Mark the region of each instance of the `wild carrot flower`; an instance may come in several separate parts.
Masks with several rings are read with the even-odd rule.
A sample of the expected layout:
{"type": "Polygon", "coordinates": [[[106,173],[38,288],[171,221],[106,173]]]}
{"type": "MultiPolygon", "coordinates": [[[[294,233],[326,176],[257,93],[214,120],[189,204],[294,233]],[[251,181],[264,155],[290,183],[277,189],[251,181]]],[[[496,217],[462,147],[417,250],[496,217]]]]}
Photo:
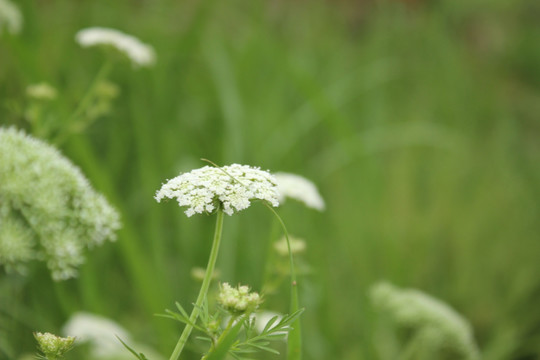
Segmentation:
{"type": "Polygon", "coordinates": [[[82,47],[103,46],[110,46],[117,50],[128,58],[135,67],[144,66],[152,66],[155,62],[155,53],[153,48],[149,45],[143,43],[135,37],[114,29],[98,27],[91,27],[79,31],[76,35],[76,40],[82,47]]]}
{"type": "Polygon", "coordinates": [[[378,283],[371,289],[371,300],[378,309],[390,315],[400,326],[415,330],[421,340],[430,348],[450,349],[467,359],[478,359],[478,351],[474,341],[471,326],[462,316],[446,304],[420,291],[411,289],[400,289],[388,283],[378,283]]]}
{"type": "Polygon", "coordinates": [[[9,0],[0,0],[0,34],[2,33],[4,26],[7,30],[7,31],[13,34],[16,34],[20,32],[22,28],[23,20],[21,13],[18,7],[13,3],[9,0]]]}
{"type": "Polygon", "coordinates": [[[0,263],[8,269],[24,270],[26,263],[33,259],[44,260],[51,271],[53,279],[62,280],[76,276],[78,266],[84,262],[83,250],[115,238],[115,232],[120,226],[118,213],[109,204],[103,196],[95,192],[77,167],[64,157],[53,147],[24,133],[13,128],[0,128],[0,263]]]}
{"type": "Polygon", "coordinates": [[[45,355],[46,359],[51,360],[61,359],[65,353],[72,349],[75,339],[74,337],[69,336],[65,338],[60,337],[49,333],[43,333],[37,332],[33,334],[35,338],[38,343],[38,349],[45,355]]]}
{"type": "Polygon", "coordinates": [[[231,287],[228,283],[221,284],[217,300],[220,305],[231,314],[236,315],[254,311],[260,304],[262,300],[258,293],[254,292],[250,292],[249,286],[239,286],[236,288],[231,287]]]}
{"type": "Polygon", "coordinates": [[[235,164],[219,168],[208,166],[182,174],[168,181],[155,195],[155,199],[159,202],[164,198],[175,198],[181,206],[188,206],[185,214],[189,217],[197,213],[211,213],[221,205],[226,214],[231,215],[235,212],[248,208],[251,200],[257,199],[267,201],[274,206],[278,206],[278,196],[275,178],[269,173],[256,168],[244,165],[235,164]]]}
{"type": "Polygon", "coordinates": [[[318,191],[314,183],[304,177],[294,174],[280,172],[275,174],[274,175],[277,182],[279,197],[279,202],[281,203],[288,197],[304,203],[307,207],[322,211],[325,209],[325,203],[318,191]]]}

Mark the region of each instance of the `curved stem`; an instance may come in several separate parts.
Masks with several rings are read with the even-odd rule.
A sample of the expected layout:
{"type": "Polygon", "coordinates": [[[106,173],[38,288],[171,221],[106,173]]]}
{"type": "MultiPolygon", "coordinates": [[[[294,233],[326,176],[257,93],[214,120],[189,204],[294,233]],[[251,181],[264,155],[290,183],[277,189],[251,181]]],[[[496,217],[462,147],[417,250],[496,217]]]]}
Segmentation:
{"type": "MultiPolygon", "coordinates": [[[[77,119],[88,107],[95,94],[96,87],[107,77],[112,67],[112,62],[108,59],[101,67],[95,77],[82,99],[73,113],[69,117],[67,121],[66,128],[63,132],[60,132],[54,141],[55,143],[60,144],[69,136],[74,124],[77,120],[77,119]]],[[[83,127],[86,127],[90,124],[83,124],[83,127]]]]}
{"type": "Polygon", "coordinates": [[[200,312],[200,309],[207,294],[217,258],[222,234],[223,220],[224,214],[220,207],[217,212],[216,226],[214,236],[213,242],[204,278],[195,304],[189,319],[191,323],[187,323],[169,360],[177,360],[179,357],[190,334],[193,329],[193,325],[196,321],[200,312]]]}
{"type": "MultiPolygon", "coordinates": [[[[283,221],[277,212],[269,205],[265,203],[268,209],[270,209],[278,220],[283,230],[287,243],[289,257],[291,277],[291,294],[290,313],[293,314],[299,309],[299,305],[297,283],[296,272],[293,259],[288,231],[283,221]]],[[[301,330],[299,317],[292,324],[292,329],[289,333],[288,340],[287,359],[292,360],[299,360],[302,358],[301,345],[301,330]]]]}

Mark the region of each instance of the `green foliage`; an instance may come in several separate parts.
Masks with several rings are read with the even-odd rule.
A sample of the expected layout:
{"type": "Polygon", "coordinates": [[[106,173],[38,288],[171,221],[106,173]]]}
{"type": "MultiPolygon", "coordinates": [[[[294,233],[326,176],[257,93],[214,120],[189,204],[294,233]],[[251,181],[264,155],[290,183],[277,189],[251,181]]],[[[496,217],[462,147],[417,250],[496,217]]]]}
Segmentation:
{"type": "MultiPolygon", "coordinates": [[[[61,0],[53,2],[18,1],[25,21],[19,36],[0,35],[0,123],[27,129],[25,94],[27,85],[46,81],[56,88],[59,96],[52,105],[63,128],[104,61],[100,53],[81,50],[72,38],[80,28],[97,25],[117,28],[142,38],[156,49],[156,67],[135,72],[130,67],[114,67],[109,76],[122,92],[109,111],[80,134],[66,139],[60,148],[121,211],[124,226],[114,247],[96,248],[81,268],[78,280],[55,287],[41,274],[24,280],[24,287],[13,286],[18,279],[0,274],[0,284],[12,300],[0,303],[2,314],[8,314],[14,326],[0,336],[0,344],[10,356],[33,351],[31,328],[59,328],[71,312],[81,307],[109,316],[135,330],[134,335],[168,353],[176,340],[174,323],[150,316],[177,300],[185,305],[192,301],[199,284],[190,280],[189,268],[205,265],[213,226],[212,218],[184,219],[175,204],[156,205],[152,197],[164,178],[201,166],[201,156],[223,164],[238,162],[299,174],[316,182],[326,203],[326,213],[310,212],[291,200],[279,211],[292,233],[307,240],[306,258],[314,271],[299,280],[299,298],[307,310],[302,316],[304,353],[306,359],[377,359],[379,345],[392,346],[392,336],[375,337],[376,315],[367,295],[370,286],[383,278],[400,286],[419,288],[456,307],[469,320],[484,359],[532,359],[540,356],[538,263],[540,218],[538,123],[540,84],[538,1],[384,1],[362,6],[354,2],[287,2],[149,1],[61,0]]],[[[223,249],[217,266],[225,279],[262,288],[261,263],[266,262],[267,244],[272,241],[268,217],[255,208],[224,224],[223,249]]],[[[289,305],[287,285],[266,298],[267,307],[286,313],[289,305]]],[[[198,358],[186,350],[186,360],[198,358]]]]}
{"type": "Polygon", "coordinates": [[[258,315],[249,310],[241,314],[232,313],[221,306],[211,315],[206,300],[200,308],[198,321],[194,323],[190,320],[189,314],[177,301],[176,305],[178,312],[167,309],[165,314],[159,314],[158,316],[175,320],[185,324],[189,324],[196,330],[205,334],[196,338],[211,345],[203,359],[210,360],[224,359],[227,353],[236,359],[248,359],[244,356],[262,351],[279,355],[279,351],[268,346],[270,342],[285,338],[292,329],[291,325],[296,321],[305,309],[300,309],[294,313],[282,317],[274,316],[265,324],[262,330],[255,329],[255,323],[258,315]],[[224,323],[228,323],[224,328],[220,325],[224,323]]]}
{"type": "Polygon", "coordinates": [[[128,351],[134,355],[137,359],[142,360],[150,360],[142,353],[138,353],[126,344],[123,340],[118,337],[117,337],[118,339],[128,351]]]}

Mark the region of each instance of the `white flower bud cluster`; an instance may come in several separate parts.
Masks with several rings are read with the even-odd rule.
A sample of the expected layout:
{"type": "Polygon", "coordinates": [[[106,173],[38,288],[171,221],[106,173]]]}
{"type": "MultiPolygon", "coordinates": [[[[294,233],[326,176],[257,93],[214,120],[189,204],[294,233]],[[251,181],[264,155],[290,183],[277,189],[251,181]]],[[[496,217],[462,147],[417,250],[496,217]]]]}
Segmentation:
{"type": "Polygon", "coordinates": [[[22,28],[23,20],[22,15],[18,7],[14,3],[9,0],[0,0],[0,35],[2,32],[5,25],[7,31],[12,34],[16,34],[20,32],[22,28]]]}
{"type": "Polygon", "coordinates": [[[119,216],[103,196],[95,192],[77,167],[64,157],[53,147],[24,133],[13,128],[0,128],[0,265],[4,265],[8,270],[13,269],[23,271],[27,262],[33,259],[40,259],[45,261],[55,280],[62,280],[76,276],[77,268],[84,260],[83,250],[115,238],[115,231],[120,227],[119,216]]]}
{"type": "Polygon", "coordinates": [[[181,206],[188,206],[185,214],[189,217],[197,213],[212,212],[221,204],[223,211],[230,216],[235,212],[248,208],[251,200],[258,199],[267,201],[274,207],[279,205],[276,183],[274,177],[268,172],[245,165],[234,164],[219,168],[208,166],[182,174],[168,181],[155,195],[155,199],[159,202],[164,198],[175,198],[181,206]]]}
{"type": "Polygon", "coordinates": [[[81,30],[76,34],[76,40],[82,47],[103,46],[111,46],[127,57],[135,67],[144,66],[150,66],[154,64],[156,56],[153,47],[143,43],[135,37],[114,29],[98,27],[92,27],[81,30]]]}
{"type": "Polygon", "coordinates": [[[474,341],[471,326],[462,316],[446,304],[417,290],[409,289],[400,289],[388,283],[379,283],[371,288],[371,299],[373,303],[379,310],[384,312],[394,319],[399,325],[413,329],[421,336],[427,348],[438,350],[450,350],[458,354],[465,359],[475,359],[479,358],[477,346],[474,341]]]}
{"type": "Polygon", "coordinates": [[[322,197],[319,193],[314,183],[304,177],[294,174],[280,172],[274,175],[277,182],[279,197],[279,202],[281,203],[288,197],[299,201],[303,203],[308,207],[322,212],[325,208],[325,203],[322,197]]]}
{"type": "Polygon", "coordinates": [[[72,348],[75,340],[75,338],[70,336],[64,338],[54,335],[50,333],[45,333],[35,332],[34,336],[38,343],[38,347],[41,352],[49,359],[58,359],[62,357],[68,351],[72,348]]]}
{"type": "Polygon", "coordinates": [[[257,309],[257,307],[263,302],[259,294],[255,292],[250,292],[248,286],[239,286],[236,288],[231,287],[227,282],[220,285],[220,291],[218,295],[217,301],[224,309],[233,314],[241,314],[247,312],[251,312],[257,309]]]}

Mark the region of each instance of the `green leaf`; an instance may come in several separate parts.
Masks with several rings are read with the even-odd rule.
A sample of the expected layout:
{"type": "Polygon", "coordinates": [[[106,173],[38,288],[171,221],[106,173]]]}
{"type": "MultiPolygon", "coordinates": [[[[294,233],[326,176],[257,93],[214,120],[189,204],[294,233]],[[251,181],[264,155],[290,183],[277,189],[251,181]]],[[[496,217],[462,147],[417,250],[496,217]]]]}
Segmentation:
{"type": "Polygon", "coordinates": [[[175,304],[177,308],[180,312],[185,318],[189,318],[189,316],[185,310],[181,305],[179,302],[176,302],[175,304]]]}
{"type": "Polygon", "coordinates": [[[262,332],[263,333],[267,332],[274,324],[279,318],[279,316],[275,316],[271,318],[265,326],[262,332]]]}
{"type": "Polygon", "coordinates": [[[230,349],[236,341],[239,332],[243,324],[242,320],[237,322],[229,331],[224,338],[220,341],[216,347],[212,352],[208,354],[207,360],[221,360],[225,358],[230,349]]]}
{"type": "Polygon", "coordinates": [[[134,355],[137,359],[142,360],[150,360],[142,353],[137,354],[137,352],[128,346],[120,337],[116,336],[118,340],[122,343],[124,347],[134,355]]]}
{"type": "Polygon", "coordinates": [[[257,345],[255,344],[254,346],[259,349],[262,350],[278,355],[280,354],[279,351],[276,350],[272,348],[262,345],[257,345]]]}
{"type": "Polygon", "coordinates": [[[184,315],[179,313],[177,313],[168,309],[165,310],[166,314],[155,314],[155,316],[171,319],[190,325],[194,328],[202,332],[207,333],[207,331],[202,327],[190,321],[190,319],[184,315]]]}
{"type": "Polygon", "coordinates": [[[197,336],[194,338],[202,341],[209,342],[211,343],[212,341],[212,339],[208,337],[198,336],[197,336]]]}

